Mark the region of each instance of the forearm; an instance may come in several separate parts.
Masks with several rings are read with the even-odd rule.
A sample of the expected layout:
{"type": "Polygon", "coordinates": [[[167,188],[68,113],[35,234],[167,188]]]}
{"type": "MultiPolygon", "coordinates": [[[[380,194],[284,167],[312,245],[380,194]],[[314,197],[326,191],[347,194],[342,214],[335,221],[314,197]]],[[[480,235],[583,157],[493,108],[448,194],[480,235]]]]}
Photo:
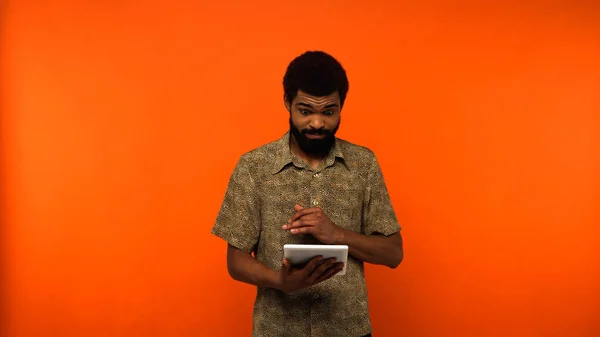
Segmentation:
{"type": "Polygon", "coordinates": [[[395,268],[400,264],[403,259],[402,239],[399,233],[394,234],[388,237],[381,235],[365,235],[341,228],[338,244],[348,245],[349,249],[348,254],[358,259],[368,263],[387,266],[391,268],[395,268]]]}
{"type": "Polygon", "coordinates": [[[249,254],[231,247],[228,256],[228,271],[230,275],[234,280],[256,286],[279,289],[278,279],[278,272],[259,261],[249,254]]]}

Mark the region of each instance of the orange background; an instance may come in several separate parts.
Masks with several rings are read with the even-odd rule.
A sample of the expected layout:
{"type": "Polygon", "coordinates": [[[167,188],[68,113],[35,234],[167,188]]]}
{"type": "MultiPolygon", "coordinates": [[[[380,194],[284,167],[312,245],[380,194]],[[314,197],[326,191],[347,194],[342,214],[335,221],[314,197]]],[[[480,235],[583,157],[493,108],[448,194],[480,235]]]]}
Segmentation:
{"type": "Polygon", "coordinates": [[[287,114],[283,108],[281,80],[289,60],[307,49],[323,49],[335,55],[347,69],[351,83],[339,136],[374,149],[379,157],[405,236],[405,260],[398,270],[367,266],[374,336],[436,337],[531,336],[591,337],[600,335],[600,261],[598,252],[600,219],[600,7],[592,1],[547,2],[519,2],[489,5],[474,2],[330,1],[203,1],[4,1],[1,20],[2,262],[2,337],[139,336],[249,336],[254,288],[230,280],[225,267],[225,243],[209,234],[238,155],[280,136],[287,129],[287,114]]]}

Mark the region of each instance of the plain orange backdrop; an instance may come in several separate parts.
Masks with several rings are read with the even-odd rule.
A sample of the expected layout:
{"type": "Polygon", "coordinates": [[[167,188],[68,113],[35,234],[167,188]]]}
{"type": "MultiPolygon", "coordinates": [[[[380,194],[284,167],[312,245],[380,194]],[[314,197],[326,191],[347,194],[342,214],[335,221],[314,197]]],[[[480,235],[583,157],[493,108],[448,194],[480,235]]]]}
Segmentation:
{"type": "Polygon", "coordinates": [[[289,60],[306,50],[324,50],[336,56],[348,70],[350,90],[338,136],[371,148],[378,155],[405,237],[405,260],[397,270],[367,266],[374,336],[433,337],[600,337],[600,43],[600,7],[592,1],[551,2],[383,1],[39,1],[3,1],[1,24],[1,149],[2,337],[84,337],[250,336],[254,288],[231,280],[225,266],[225,243],[210,234],[230,174],[240,154],[279,137],[286,129],[288,116],[283,107],[281,81],[289,60]]]}

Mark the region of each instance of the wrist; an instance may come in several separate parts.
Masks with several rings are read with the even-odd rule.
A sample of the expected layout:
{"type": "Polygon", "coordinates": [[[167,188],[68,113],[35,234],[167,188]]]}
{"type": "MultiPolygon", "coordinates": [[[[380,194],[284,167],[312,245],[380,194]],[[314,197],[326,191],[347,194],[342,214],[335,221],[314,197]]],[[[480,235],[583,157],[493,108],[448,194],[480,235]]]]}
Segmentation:
{"type": "Polygon", "coordinates": [[[335,240],[335,244],[344,245],[348,245],[348,234],[346,229],[339,227],[338,228],[335,240]]]}
{"type": "Polygon", "coordinates": [[[282,290],[282,284],[280,274],[279,272],[272,269],[267,274],[265,287],[272,288],[278,290],[282,290]]]}

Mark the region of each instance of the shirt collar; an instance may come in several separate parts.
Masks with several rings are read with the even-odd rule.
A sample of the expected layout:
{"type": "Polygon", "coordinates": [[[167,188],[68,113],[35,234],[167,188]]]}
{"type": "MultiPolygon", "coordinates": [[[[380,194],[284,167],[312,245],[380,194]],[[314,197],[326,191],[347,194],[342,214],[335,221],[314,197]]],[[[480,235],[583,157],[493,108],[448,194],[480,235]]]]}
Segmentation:
{"type": "MultiPolygon", "coordinates": [[[[275,158],[272,174],[275,174],[279,172],[290,163],[300,168],[305,168],[308,166],[292,152],[289,145],[290,137],[290,133],[288,130],[280,139],[276,141],[276,149],[274,154],[275,158]]],[[[336,159],[340,158],[346,167],[347,167],[342,149],[337,137],[334,145],[328,156],[324,160],[325,167],[333,165],[336,159]]]]}

